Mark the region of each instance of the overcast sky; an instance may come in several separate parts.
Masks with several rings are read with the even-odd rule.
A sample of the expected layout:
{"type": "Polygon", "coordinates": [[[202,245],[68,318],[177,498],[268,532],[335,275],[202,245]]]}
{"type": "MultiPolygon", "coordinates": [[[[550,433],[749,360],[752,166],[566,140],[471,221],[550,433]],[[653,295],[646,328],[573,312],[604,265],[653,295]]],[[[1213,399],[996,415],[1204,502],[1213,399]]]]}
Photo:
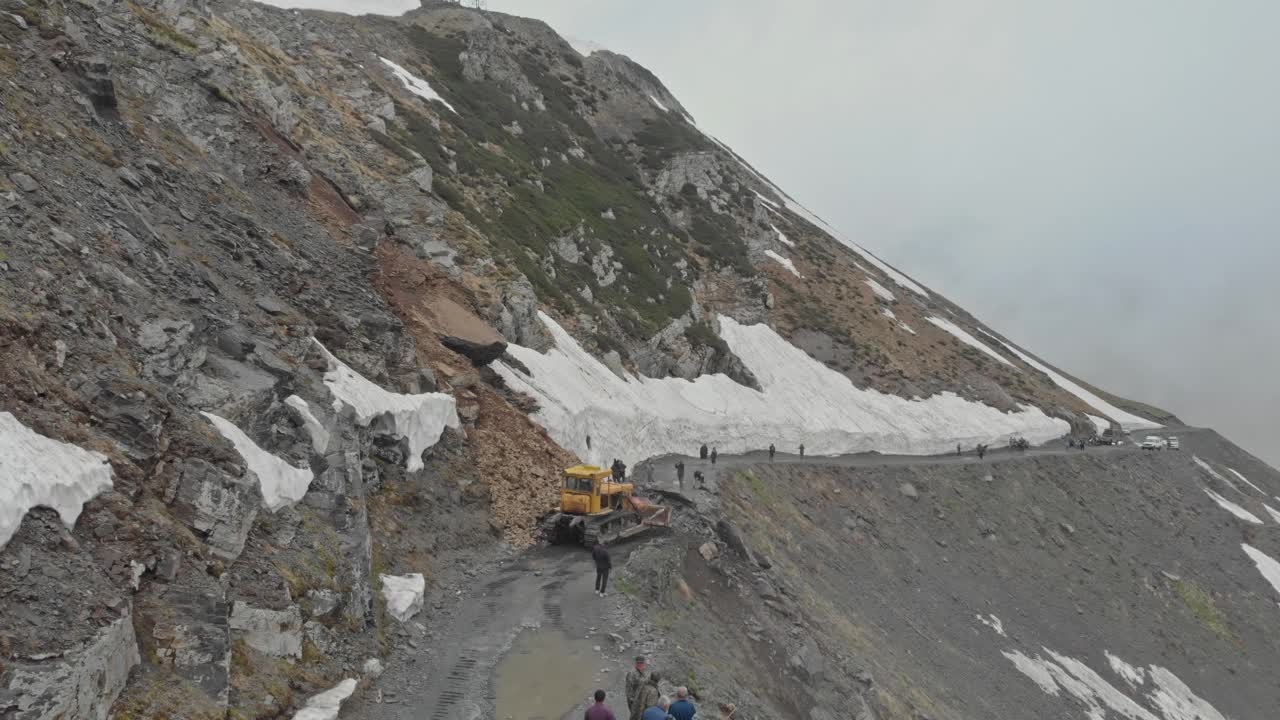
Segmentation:
{"type": "MultiPolygon", "coordinates": [[[[1075,0],[1060,3],[988,0],[487,0],[490,9],[545,19],[559,31],[628,55],[655,72],[704,127],[728,143],[789,193],[856,240],[1045,359],[1108,390],[1166,407],[1190,423],[1211,426],[1280,467],[1280,319],[1280,42],[1280,3],[1273,0],[1075,0]]],[[[418,4],[399,0],[305,0],[309,7],[395,14],[418,4]]]]}

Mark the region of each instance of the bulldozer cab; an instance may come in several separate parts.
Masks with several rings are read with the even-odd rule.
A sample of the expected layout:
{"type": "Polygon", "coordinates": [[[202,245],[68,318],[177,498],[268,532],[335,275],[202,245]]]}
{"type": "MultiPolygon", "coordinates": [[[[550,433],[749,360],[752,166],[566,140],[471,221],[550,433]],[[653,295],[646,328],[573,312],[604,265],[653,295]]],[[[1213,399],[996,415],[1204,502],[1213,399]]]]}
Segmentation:
{"type": "Polygon", "coordinates": [[[615,510],[621,506],[625,498],[631,494],[632,487],[631,483],[616,483],[609,481],[612,476],[611,470],[589,465],[578,465],[565,470],[560,496],[560,512],[577,515],[592,515],[615,510]]]}

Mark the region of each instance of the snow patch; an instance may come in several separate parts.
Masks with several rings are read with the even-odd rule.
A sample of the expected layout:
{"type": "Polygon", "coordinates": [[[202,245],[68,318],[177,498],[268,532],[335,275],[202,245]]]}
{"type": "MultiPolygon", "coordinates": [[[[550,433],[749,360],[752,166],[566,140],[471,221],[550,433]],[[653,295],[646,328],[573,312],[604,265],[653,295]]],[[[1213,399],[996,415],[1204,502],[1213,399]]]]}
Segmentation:
{"type": "Polygon", "coordinates": [[[311,440],[314,452],[319,455],[325,454],[330,438],[330,434],[310,410],[308,403],[298,395],[292,395],[285,399],[285,404],[295,409],[303,420],[304,427],[307,431],[311,440]]]}
{"type": "Polygon", "coordinates": [[[670,112],[668,111],[670,110],[653,95],[649,94],[649,98],[654,105],[660,110],[664,113],[670,112]]]}
{"type": "Polygon", "coordinates": [[[1280,524],[1280,512],[1268,505],[1263,502],[1263,506],[1274,521],[1278,524],[1280,524]]]}
{"type": "Polygon", "coordinates": [[[705,375],[691,381],[680,378],[648,378],[627,373],[620,377],[583,349],[571,335],[543,312],[540,317],[555,342],[547,354],[513,344],[507,350],[528,369],[527,373],[497,361],[493,366],[513,390],[531,395],[541,408],[534,417],[556,441],[588,462],[599,464],[617,456],[633,464],[666,453],[689,453],[702,441],[724,453],[741,453],[766,447],[771,443],[791,447],[803,441],[811,453],[825,455],[871,451],[912,454],[936,454],[954,450],[955,444],[1000,443],[1018,434],[1037,444],[1062,436],[1070,426],[1030,406],[1009,413],[944,392],[920,401],[857,388],[849,379],[813,359],[765,325],[742,325],[728,317],[720,316],[721,337],[759,382],[762,392],[739,384],[723,374],[705,375]],[[589,434],[594,442],[590,449],[584,442],[589,434]]]}
{"type": "Polygon", "coordinates": [[[896,298],[893,293],[873,279],[867,277],[864,281],[873,291],[879,297],[889,302],[896,302],[896,298]]]}
{"type": "Polygon", "coordinates": [[[1265,496],[1266,492],[1256,485],[1251,482],[1244,476],[1240,473],[1232,468],[1226,468],[1230,473],[1234,475],[1240,480],[1252,488],[1259,493],[1265,496]]]}
{"type": "Polygon", "coordinates": [[[1042,648],[1049,658],[1038,655],[1032,658],[1016,650],[1002,653],[1015,667],[1049,695],[1059,698],[1063,691],[1084,706],[1084,716],[1093,720],[1104,720],[1111,712],[1129,720],[1226,720],[1209,702],[1198,696],[1173,673],[1164,668],[1152,665],[1145,669],[1133,666],[1109,652],[1105,653],[1111,670],[1122,678],[1132,691],[1147,690],[1143,698],[1149,707],[1145,707],[1079,660],[1042,648]]]}
{"type": "Polygon", "coordinates": [[[987,333],[991,337],[999,342],[1008,350],[1030,366],[1046,374],[1057,385],[1080,399],[1103,415],[1119,423],[1125,431],[1163,427],[1159,424],[1124,411],[1106,401],[1072,381],[1064,377],[1007,342],[1002,341],[987,333]]]}
{"type": "Polygon", "coordinates": [[[381,574],[382,590],[388,613],[400,622],[406,622],[419,612],[422,608],[425,589],[425,578],[420,572],[401,576],[381,574]]]}
{"type": "Polygon", "coordinates": [[[788,239],[784,233],[774,225],[770,223],[770,226],[775,232],[779,242],[788,247],[794,247],[794,242],[788,239]]]}
{"type": "Polygon", "coordinates": [[[1007,366],[1015,367],[1012,363],[962,328],[948,320],[934,316],[926,317],[927,321],[949,333],[964,343],[977,349],[1007,366]]]}
{"type": "Polygon", "coordinates": [[[384,57],[380,57],[381,61],[390,68],[393,73],[402,83],[408,91],[428,101],[437,101],[441,103],[451,111],[458,114],[455,108],[434,90],[425,80],[414,75],[398,64],[384,57]]]}
{"type": "Polygon", "coordinates": [[[324,376],[324,381],[334,396],[334,410],[341,413],[345,405],[354,412],[356,421],[360,426],[368,426],[374,419],[385,415],[391,419],[389,433],[405,437],[408,442],[409,455],[406,466],[410,472],[423,469],[422,453],[437,443],[446,427],[455,428],[460,426],[454,397],[443,393],[403,394],[389,392],[366,379],[329,352],[318,340],[312,339],[328,360],[329,369],[324,376]]]}
{"type": "Polygon", "coordinates": [[[1112,670],[1114,672],[1121,677],[1133,688],[1142,685],[1145,681],[1145,670],[1140,667],[1136,667],[1131,665],[1122,659],[1106,650],[1105,654],[1112,670]]]}
{"type": "Polygon", "coordinates": [[[305,495],[314,476],[310,468],[297,468],[280,458],[263,449],[235,425],[226,419],[208,412],[200,412],[227,440],[232,443],[249,468],[258,477],[264,504],[272,513],[297,502],[305,495]]]}
{"type": "Polygon", "coordinates": [[[975,615],[976,619],[983,624],[991,628],[999,635],[1003,637],[1006,636],[1002,622],[998,617],[992,614],[987,617],[980,615],[975,615]]]}
{"type": "Polygon", "coordinates": [[[895,319],[896,321],[896,316],[892,309],[888,307],[882,307],[881,311],[883,315],[891,319],[895,319]]]}
{"type": "Polygon", "coordinates": [[[780,264],[798,278],[804,277],[799,273],[791,259],[783,256],[771,250],[765,250],[765,255],[766,255],[780,264]]]}
{"type": "Polygon", "coordinates": [[[900,327],[908,332],[913,335],[917,334],[915,330],[910,326],[904,322],[899,322],[900,327]]]}
{"type": "Polygon", "coordinates": [[[1228,500],[1212,490],[1208,488],[1203,488],[1204,492],[1221,507],[1238,518],[1247,522],[1260,525],[1264,524],[1263,521],[1242,507],[1228,500]]]}
{"type": "Polygon", "coordinates": [[[1206,462],[1193,454],[1192,458],[1194,463],[1214,479],[1226,485],[1236,491],[1240,492],[1237,486],[1232,483],[1224,476],[1219,473],[1211,466],[1206,462]]]}
{"type": "Polygon", "coordinates": [[[1105,418],[1092,415],[1085,415],[1094,424],[1097,434],[1102,435],[1111,428],[1111,422],[1105,418]]]}
{"type": "Polygon", "coordinates": [[[1256,548],[1242,543],[1241,547],[1244,551],[1253,561],[1262,575],[1271,585],[1276,592],[1280,594],[1280,563],[1256,548]]]}
{"type": "Polygon", "coordinates": [[[342,703],[351,696],[357,687],[356,679],[347,678],[329,690],[309,698],[303,708],[293,715],[293,720],[337,720],[342,703]]]}
{"type": "Polygon", "coordinates": [[[56,510],[67,529],[73,527],[85,503],[112,486],[112,470],[104,455],[42,436],[24,425],[11,413],[0,411],[0,548],[4,547],[15,532],[28,511],[38,505],[56,510]]]}
{"type": "MultiPolygon", "coordinates": [[[[757,191],[753,190],[753,193],[770,208],[775,211],[781,211],[781,206],[776,202],[757,191]]],[[[714,141],[719,144],[718,140],[714,141]]]]}

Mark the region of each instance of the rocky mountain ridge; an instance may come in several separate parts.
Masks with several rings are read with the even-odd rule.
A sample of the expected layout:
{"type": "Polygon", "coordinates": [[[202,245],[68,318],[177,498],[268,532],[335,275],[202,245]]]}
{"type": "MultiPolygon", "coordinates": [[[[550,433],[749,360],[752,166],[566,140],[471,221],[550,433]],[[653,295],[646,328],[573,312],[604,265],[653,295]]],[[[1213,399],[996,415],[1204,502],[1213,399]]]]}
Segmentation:
{"type": "MultiPolygon", "coordinates": [[[[33,474],[13,494],[24,502],[0,554],[0,716],[54,717],[256,717],[282,716],[384,655],[402,626],[385,612],[382,577],[421,574],[430,582],[478,544],[524,546],[554,499],[559,470],[586,452],[585,436],[602,438],[594,452],[641,453],[604,394],[573,407],[518,358],[561,358],[570,346],[552,341],[558,328],[629,394],[651,387],[718,388],[711,397],[785,391],[790,376],[732,346],[732,327],[754,328],[792,346],[807,375],[917,409],[929,401],[1014,419],[1027,412],[1044,432],[1089,434],[1151,410],[1077,385],[1005,344],[963,310],[847,242],[699,127],[657,78],[624,56],[601,51],[582,57],[544,23],[437,2],[396,19],[279,10],[236,0],[0,0],[0,417],[55,443],[39,453],[18,453],[17,429],[0,439],[7,491],[23,477],[10,463],[36,464],[76,447],[100,457],[33,474]],[[99,472],[108,463],[113,486],[88,491],[79,474],[99,472]],[[83,512],[51,514],[56,495],[83,512]]],[[[1027,428],[1013,420],[964,435],[966,441],[1000,441],[1027,428]]],[[[919,431],[885,410],[887,443],[919,431]]],[[[683,430],[692,437],[720,431],[700,419],[683,430]]],[[[833,441],[830,452],[869,449],[833,441]]],[[[929,429],[934,444],[958,440],[929,429]]]]}

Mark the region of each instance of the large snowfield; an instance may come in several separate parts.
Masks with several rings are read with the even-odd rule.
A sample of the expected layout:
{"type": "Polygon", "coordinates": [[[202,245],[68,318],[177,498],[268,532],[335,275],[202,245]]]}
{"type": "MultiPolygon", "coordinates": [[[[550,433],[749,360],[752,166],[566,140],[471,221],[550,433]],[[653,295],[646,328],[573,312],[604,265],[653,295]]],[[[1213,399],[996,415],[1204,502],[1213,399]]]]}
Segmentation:
{"type": "Polygon", "coordinates": [[[106,456],[42,436],[24,425],[12,413],[0,412],[0,497],[0,548],[4,547],[16,531],[27,512],[37,506],[49,507],[57,511],[63,523],[70,529],[75,523],[85,502],[112,487],[112,471],[106,456]]]}
{"type": "Polygon", "coordinates": [[[1070,425],[1031,406],[1009,413],[947,393],[913,400],[857,388],[845,377],[814,360],[765,325],[744,325],[720,316],[721,337],[759,381],[762,392],[739,384],[722,374],[702,376],[693,381],[676,378],[619,377],[581,347],[571,335],[545,314],[540,315],[556,344],[547,354],[513,344],[508,351],[529,370],[529,375],[499,361],[493,365],[512,388],[535,397],[540,409],[535,417],[558,443],[590,462],[607,465],[615,456],[629,463],[668,453],[690,454],[703,442],[729,454],[765,448],[772,443],[786,452],[804,442],[808,453],[830,455],[871,451],[911,454],[934,454],[953,451],[956,444],[1000,443],[1017,434],[1037,444],[1065,435],[1070,425]],[[585,447],[588,434],[593,438],[592,449],[585,447]]]}

